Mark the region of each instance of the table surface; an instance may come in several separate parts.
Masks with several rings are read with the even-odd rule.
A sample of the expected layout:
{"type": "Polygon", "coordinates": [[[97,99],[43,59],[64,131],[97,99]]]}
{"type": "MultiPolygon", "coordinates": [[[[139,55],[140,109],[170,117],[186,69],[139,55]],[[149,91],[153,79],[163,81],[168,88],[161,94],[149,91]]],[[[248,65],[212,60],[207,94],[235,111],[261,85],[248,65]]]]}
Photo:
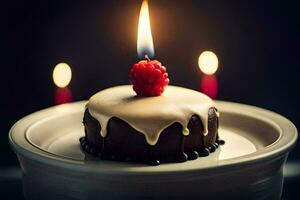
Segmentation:
{"type": "MultiPolygon", "coordinates": [[[[22,174],[21,170],[19,166],[12,166],[0,170],[0,199],[8,198],[11,199],[24,199],[22,192],[22,174]]],[[[294,200],[299,199],[298,194],[299,187],[300,183],[300,162],[288,162],[285,167],[284,169],[284,173],[285,177],[283,195],[282,199],[287,200],[294,200]]]]}

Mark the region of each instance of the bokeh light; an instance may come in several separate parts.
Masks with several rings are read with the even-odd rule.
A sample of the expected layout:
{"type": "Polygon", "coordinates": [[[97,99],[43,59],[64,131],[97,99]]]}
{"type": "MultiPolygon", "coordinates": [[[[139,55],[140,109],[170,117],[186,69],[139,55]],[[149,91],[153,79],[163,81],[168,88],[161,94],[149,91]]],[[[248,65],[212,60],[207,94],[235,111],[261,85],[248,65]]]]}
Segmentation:
{"type": "Polygon", "coordinates": [[[215,53],[211,51],[205,51],[203,52],[202,52],[198,59],[198,63],[200,70],[204,73],[208,75],[212,75],[213,74],[217,71],[219,62],[218,63],[218,59],[215,53]]]}
{"type": "Polygon", "coordinates": [[[53,71],[53,80],[56,86],[63,88],[67,86],[70,82],[72,77],[72,73],[71,69],[69,65],[65,63],[60,63],[56,65],[53,71]]]}

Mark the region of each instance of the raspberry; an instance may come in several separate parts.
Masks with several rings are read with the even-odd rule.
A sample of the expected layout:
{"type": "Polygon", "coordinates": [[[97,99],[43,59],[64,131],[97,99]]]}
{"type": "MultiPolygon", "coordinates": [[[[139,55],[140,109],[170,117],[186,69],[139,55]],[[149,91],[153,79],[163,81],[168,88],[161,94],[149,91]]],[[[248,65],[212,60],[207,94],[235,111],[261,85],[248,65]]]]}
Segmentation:
{"type": "Polygon", "coordinates": [[[139,96],[157,96],[161,95],[164,91],[164,87],[168,85],[169,83],[168,72],[167,74],[166,69],[164,66],[163,67],[159,61],[153,60],[151,61],[143,60],[138,63],[133,65],[131,69],[130,70],[129,75],[131,82],[133,85],[133,89],[137,94],[139,96]]]}

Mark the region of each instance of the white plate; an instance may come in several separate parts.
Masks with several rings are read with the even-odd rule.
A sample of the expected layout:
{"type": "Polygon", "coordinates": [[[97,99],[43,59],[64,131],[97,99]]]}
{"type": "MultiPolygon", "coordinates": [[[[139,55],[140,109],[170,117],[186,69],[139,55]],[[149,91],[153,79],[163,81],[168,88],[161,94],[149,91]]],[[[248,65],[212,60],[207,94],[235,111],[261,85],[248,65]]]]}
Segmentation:
{"type": "Polygon", "coordinates": [[[98,160],[85,155],[81,150],[78,139],[84,134],[82,120],[85,102],[72,103],[46,109],[32,114],[22,119],[14,125],[10,132],[10,143],[17,154],[24,174],[23,182],[25,196],[29,199],[52,199],[62,197],[66,199],[92,199],[101,197],[105,199],[114,199],[129,198],[133,199],[150,198],[173,198],[177,199],[190,198],[228,198],[238,197],[246,199],[280,199],[283,179],[282,168],[288,153],[295,144],[297,137],[297,131],[293,124],[285,118],[275,113],[256,107],[233,103],[216,101],[220,114],[220,137],[226,141],[225,145],[209,156],[192,161],[181,163],[162,164],[158,166],[149,166],[141,164],[137,164],[98,160]]]}

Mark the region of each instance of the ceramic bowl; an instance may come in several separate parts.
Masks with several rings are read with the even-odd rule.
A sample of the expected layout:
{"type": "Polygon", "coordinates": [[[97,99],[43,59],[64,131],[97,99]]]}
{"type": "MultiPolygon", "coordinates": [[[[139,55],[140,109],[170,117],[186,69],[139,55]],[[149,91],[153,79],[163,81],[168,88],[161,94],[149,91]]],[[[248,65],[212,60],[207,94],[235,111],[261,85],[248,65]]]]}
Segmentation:
{"type": "Polygon", "coordinates": [[[26,199],[138,199],[236,199],[280,199],[282,193],[283,179],[283,167],[289,152],[295,144],[297,139],[297,131],[294,125],[287,119],[273,112],[252,106],[228,102],[215,101],[220,112],[220,126],[219,130],[220,138],[226,141],[225,145],[209,156],[182,163],[176,163],[162,164],[158,166],[99,160],[85,155],[80,148],[79,137],[85,134],[82,122],[84,109],[86,102],[82,101],[53,107],[28,115],[16,123],[11,129],[9,135],[10,144],[17,155],[23,172],[23,189],[26,199]]]}

